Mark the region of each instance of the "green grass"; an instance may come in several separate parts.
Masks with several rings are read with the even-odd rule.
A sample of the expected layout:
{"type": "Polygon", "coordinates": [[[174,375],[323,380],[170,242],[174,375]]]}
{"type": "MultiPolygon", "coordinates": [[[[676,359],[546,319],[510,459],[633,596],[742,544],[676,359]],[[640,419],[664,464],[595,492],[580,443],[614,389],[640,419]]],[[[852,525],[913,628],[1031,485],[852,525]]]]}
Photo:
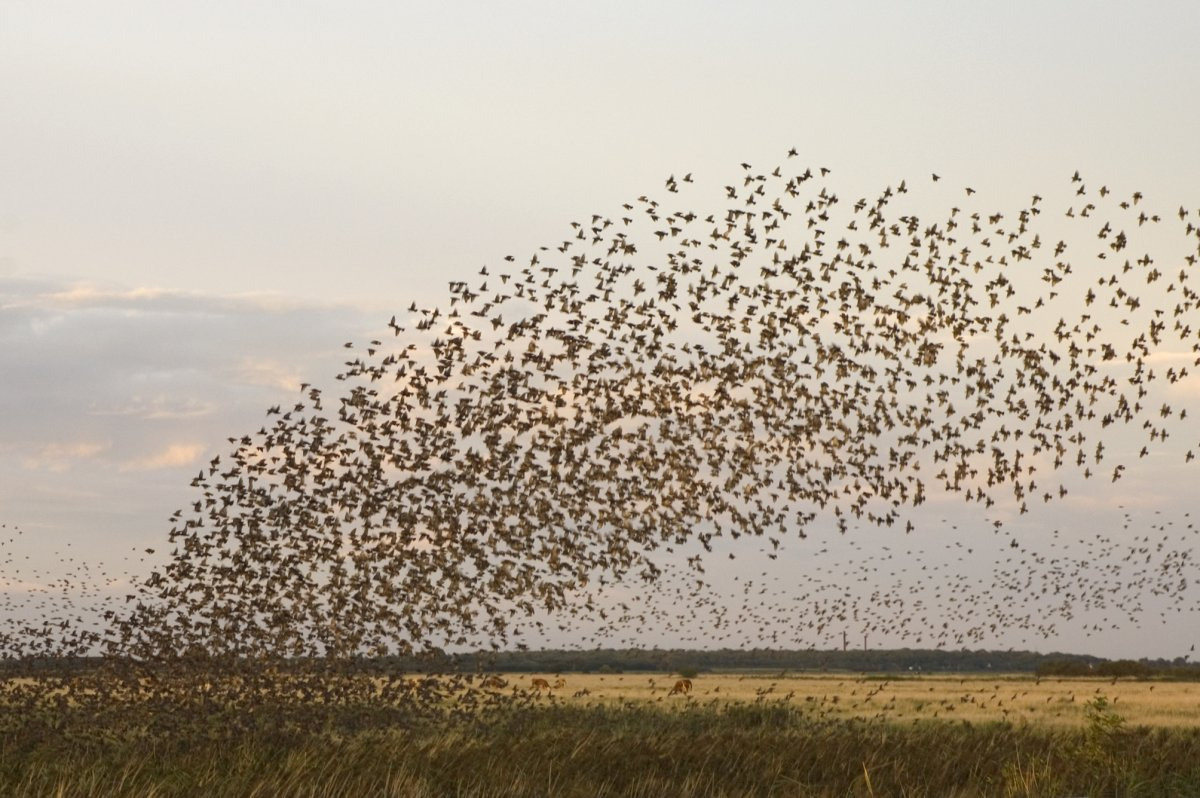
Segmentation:
{"type": "Polygon", "coordinates": [[[1126,728],[1108,705],[1092,707],[1086,728],[924,721],[908,724],[847,720],[821,720],[789,706],[730,706],[667,713],[650,707],[534,707],[495,712],[486,723],[426,724],[402,730],[378,730],[334,738],[260,732],[224,738],[92,742],[45,737],[32,746],[0,740],[0,794],[11,796],[252,796],[449,796],[935,796],[1200,795],[1200,728],[1126,728]]]}

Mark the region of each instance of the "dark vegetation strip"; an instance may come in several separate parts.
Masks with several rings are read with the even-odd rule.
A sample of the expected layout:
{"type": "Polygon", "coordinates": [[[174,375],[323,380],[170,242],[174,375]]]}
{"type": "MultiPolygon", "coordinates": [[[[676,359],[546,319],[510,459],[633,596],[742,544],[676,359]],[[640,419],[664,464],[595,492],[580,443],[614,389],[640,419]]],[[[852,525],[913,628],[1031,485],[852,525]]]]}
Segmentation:
{"type": "MultiPolygon", "coordinates": [[[[384,672],[470,672],[480,670],[516,672],[593,672],[650,671],[766,669],[806,671],[913,672],[998,672],[1072,676],[1129,676],[1147,678],[1174,678],[1200,681],[1200,664],[1187,663],[1181,658],[1173,660],[1149,659],[1112,661],[1088,655],[1019,651],[903,649],[866,650],[772,650],[598,649],[582,651],[556,650],[478,653],[438,657],[382,657],[362,663],[384,672]]],[[[89,670],[101,662],[100,658],[52,658],[0,661],[0,672],[10,676],[72,673],[89,670]]]]}
{"type": "Polygon", "coordinates": [[[9,796],[258,795],[685,796],[785,796],[1200,795],[1200,729],[1127,728],[1101,706],[1085,728],[1060,729],[1029,725],[921,722],[904,725],[880,722],[819,720],[789,707],[729,706],[668,713],[649,708],[543,708],[515,710],[491,716],[486,724],[437,725],[353,735],[334,741],[299,735],[252,734],[237,740],[185,740],[68,744],[48,738],[34,749],[15,750],[0,740],[0,793],[9,796]]]}

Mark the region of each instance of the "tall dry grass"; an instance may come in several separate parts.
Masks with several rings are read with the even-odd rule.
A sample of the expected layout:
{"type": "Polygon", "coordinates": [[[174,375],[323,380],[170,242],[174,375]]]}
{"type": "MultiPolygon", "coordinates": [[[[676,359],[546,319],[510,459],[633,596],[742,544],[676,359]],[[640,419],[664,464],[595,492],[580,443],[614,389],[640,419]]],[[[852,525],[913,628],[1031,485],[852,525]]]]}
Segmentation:
{"type": "Polygon", "coordinates": [[[401,731],[373,731],[335,739],[251,734],[239,738],[67,744],[48,739],[34,748],[18,749],[0,740],[0,794],[15,796],[279,796],[549,796],[927,796],[1200,795],[1200,728],[1129,726],[1108,702],[1092,700],[1083,727],[949,721],[896,722],[822,717],[802,708],[779,705],[698,706],[666,712],[651,706],[538,706],[495,712],[484,721],[456,725],[428,724],[401,731]]]}
{"type": "MultiPolygon", "coordinates": [[[[687,697],[669,695],[676,677],[659,673],[565,674],[566,686],[539,698],[544,703],[559,702],[571,705],[642,703],[671,709],[694,704],[719,705],[734,703],[792,705],[837,718],[884,719],[896,722],[931,719],[957,721],[1030,723],[1059,726],[1083,726],[1087,721],[1085,706],[1096,697],[1106,698],[1130,725],[1171,726],[1200,726],[1200,682],[1082,677],[1036,677],[1031,674],[946,674],[913,676],[892,674],[869,675],[841,673],[823,674],[752,671],[741,673],[701,673],[693,679],[693,689],[687,697]]],[[[528,674],[508,677],[512,686],[528,686],[532,678],[541,677],[553,682],[555,674],[528,674]]]]}

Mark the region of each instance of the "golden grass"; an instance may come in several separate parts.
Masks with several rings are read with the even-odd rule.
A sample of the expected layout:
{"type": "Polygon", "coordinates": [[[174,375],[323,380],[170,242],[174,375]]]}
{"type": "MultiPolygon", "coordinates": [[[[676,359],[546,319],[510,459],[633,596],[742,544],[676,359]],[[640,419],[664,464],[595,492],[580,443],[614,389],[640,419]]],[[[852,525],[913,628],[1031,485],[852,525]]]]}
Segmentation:
{"type": "MultiPolygon", "coordinates": [[[[749,672],[702,674],[694,679],[690,696],[668,696],[676,677],[663,673],[565,674],[566,687],[544,693],[540,700],[570,705],[605,704],[642,704],[686,706],[690,704],[778,703],[802,706],[837,718],[884,718],[894,721],[925,720],[1029,722],[1057,726],[1077,726],[1086,723],[1085,705],[1100,695],[1130,724],[1153,726],[1200,726],[1200,683],[1096,678],[1039,678],[1026,674],[977,675],[864,676],[856,674],[789,674],[749,672]]],[[[529,690],[533,678],[543,678],[553,684],[557,674],[507,674],[509,686],[529,690]]]]}
{"type": "Polygon", "coordinates": [[[216,713],[193,715],[200,707],[177,699],[184,686],[172,684],[165,703],[132,697],[109,708],[79,707],[76,725],[55,723],[69,701],[51,702],[30,716],[30,703],[14,702],[9,734],[0,734],[0,796],[370,795],[585,796],[834,796],[905,795],[914,798],[1069,795],[1200,795],[1200,684],[1003,675],[871,676],[831,673],[791,675],[760,672],[700,674],[689,696],[669,696],[677,677],[666,673],[564,674],[565,686],[533,695],[534,677],[554,684],[560,674],[508,674],[503,694],[517,693],[515,702],[471,701],[455,679],[436,680],[436,700],[464,708],[458,715],[394,716],[371,696],[386,683],[373,676],[350,676],[350,701],[336,706],[308,693],[287,696],[289,686],[309,689],[306,680],[283,681],[282,705],[215,705],[216,713]]]}
{"type": "MultiPolygon", "coordinates": [[[[498,694],[526,693],[539,703],[574,707],[638,705],[668,709],[700,705],[779,704],[805,709],[832,719],[881,719],[897,722],[924,720],[1031,723],[1060,727],[1078,726],[1087,722],[1085,707],[1090,700],[1103,696],[1127,724],[1159,727],[1200,726],[1200,682],[1074,677],[1038,678],[1029,674],[868,675],[841,673],[789,673],[749,671],[704,673],[692,679],[693,689],[689,695],[669,695],[678,676],[664,673],[585,674],[505,673],[506,688],[475,688],[498,694]],[[559,678],[566,680],[565,687],[534,691],[533,679],[544,679],[553,686],[559,678]]],[[[0,697],[37,683],[39,679],[21,677],[0,681],[0,697]]],[[[39,700],[50,700],[68,690],[61,686],[48,686],[39,700]]],[[[93,690],[75,686],[69,703],[93,690]]],[[[385,681],[366,677],[379,682],[380,698],[385,681]]]]}
{"type": "Polygon", "coordinates": [[[1098,795],[1148,796],[1200,795],[1200,728],[1116,728],[1101,710],[1082,728],[1009,723],[901,722],[824,719],[786,704],[657,702],[591,706],[556,704],[547,699],[533,706],[517,706],[497,714],[484,724],[424,724],[339,736],[282,735],[262,730],[216,738],[151,736],[134,740],[66,741],[56,735],[22,741],[0,736],[0,796],[27,796],[266,796],[453,795],[498,798],[557,796],[747,796],[813,798],[841,796],[907,796],[911,798],[969,798],[1098,795]]]}

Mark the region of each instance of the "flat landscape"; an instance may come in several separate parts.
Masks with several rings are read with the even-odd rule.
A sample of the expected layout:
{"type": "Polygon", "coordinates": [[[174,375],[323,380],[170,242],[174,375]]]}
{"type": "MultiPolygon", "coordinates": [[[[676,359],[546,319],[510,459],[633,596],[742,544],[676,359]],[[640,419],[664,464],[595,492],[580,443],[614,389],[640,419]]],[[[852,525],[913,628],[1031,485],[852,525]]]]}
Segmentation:
{"type": "MultiPolygon", "coordinates": [[[[1200,795],[1200,683],[1185,681],[1042,677],[1025,674],[935,674],[780,673],[759,670],[697,673],[687,694],[673,692],[681,676],[664,672],[503,674],[504,685],[484,689],[515,700],[482,705],[474,719],[384,722],[333,732],[299,726],[223,727],[157,735],[152,710],[143,733],[106,734],[104,726],[92,725],[84,736],[57,733],[0,735],[0,794],[8,796],[249,796],[253,795],[520,796],[945,796],[1200,795]]],[[[343,709],[347,720],[373,709],[360,703],[343,709]]],[[[249,720],[256,710],[242,706],[237,717],[249,720]]]]}
{"type": "Polygon", "coordinates": [[[1200,798],[1200,102],[1200,3],[713,3],[111,2],[0,2],[0,664],[0,798],[476,797],[481,798],[1200,798]]]}
{"type": "Polygon", "coordinates": [[[892,721],[933,720],[1027,723],[1074,727],[1086,723],[1088,703],[1100,698],[1128,724],[1154,726],[1200,726],[1200,683],[1129,679],[1037,677],[1030,674],[981,674],[975,673],[924,675],[796,674],[752,671],[737,673],[705,673],[693,678],[690,694],[670,694],[677,677],[652,673],[596,674],[504,674],[509,686],[530,690],[533,679],[541,678],[553,685],[559,677],[567,683],[563,688],[546,691],[542,700],[571,706],[630,703],[679,708],[695,705],[750,704],[788,704],[817,711],[831,718],[886,719],[892,721]]]}

